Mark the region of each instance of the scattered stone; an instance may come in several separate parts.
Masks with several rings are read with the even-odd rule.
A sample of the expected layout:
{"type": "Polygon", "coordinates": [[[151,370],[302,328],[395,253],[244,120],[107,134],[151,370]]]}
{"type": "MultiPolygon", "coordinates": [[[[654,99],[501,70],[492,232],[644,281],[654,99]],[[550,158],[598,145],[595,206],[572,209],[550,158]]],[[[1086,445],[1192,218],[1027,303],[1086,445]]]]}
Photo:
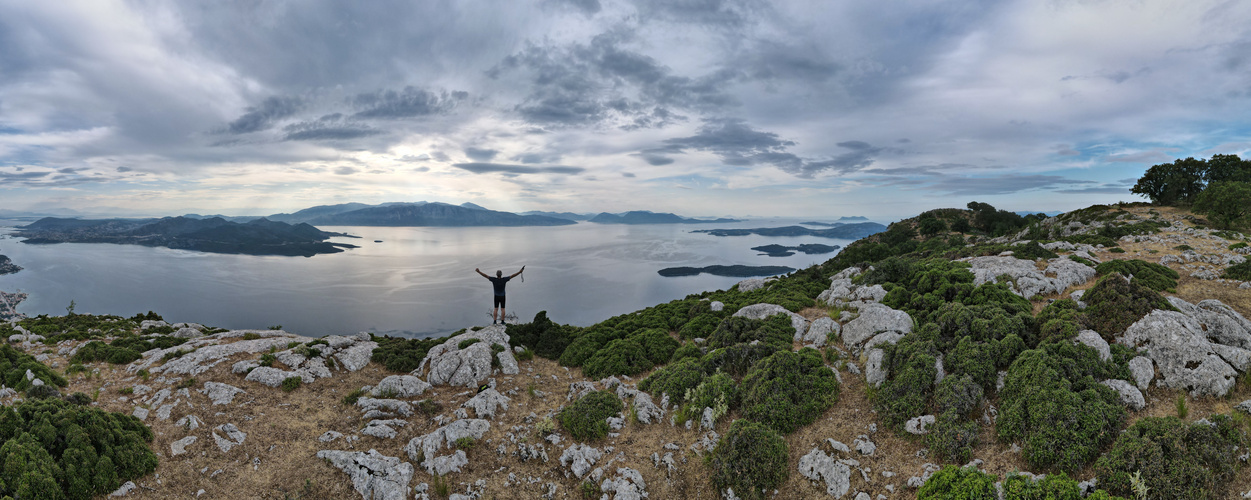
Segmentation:
{"type": "Polygon", "coordinates": [[[1134,410],[1140,410],[1145,407],[1146,403],[1145,399],[1139,389],[1129,382],[1124,380],[1115,379],[1111,379],[1101,382],[1106,386],[1117,392],[1122,403],[1134,410]]]}
{"type": "Polygon", "coordinates": [[[277,368],[260,366],[252,370],[246,375],[245,380],[259,383],[270,387],[277,388],[288,378],[300,376],[298,373],[285,371],[277,368]]]}
{"type": "Polygon", "coordinates": [[[399,419],[388,419],[386,420],[371,420],[360,432],[361,434],[384,439],[390,439],[396,436],[397,432],[393,427],[402,427],[407,425],[407,421],[399,419]]]}
{"type": "Polygon", "coordinates": [[[876,450],[876,445],[871,441],[867,435],[862,435],[853,441],[853,447],[861,454],[867,456],[873,456],[876,450]]]}
{"type": "Polygon", "coordinates": [[[171,456],[177,456],[186,453],[186,447],[196,442],[197,436],[191,435],[178,440],[171,443],[171,456]]]}
{"type": "Polygon", "coordinates": [[[634,396],[634,407],[637,419],[642,424],[649,425],[655,422],[660,422],[663,417],[664,410],[653,402],[651,396],[646,393],[639,391],[634,396]]]}
{"type": "Polygon", "coordinates": [[[1154,364],[1149,357],[1142,356],[1138,356],[1128,361],[1128,367],[1134,379],[1137,388],[1144,391],[1148,389],[1155,375],[1155,371],[1154,364]]]}
{"type": "Polygon", "coordinates": [[[839,324],[829,317],[815,319],[809,326],[806,332],[802,335],[797,331],[794,340],[820,347],[825,345],[830,335],[838,336],[840,333],[840,328],[839,324]]]}
{"type": "Polygon", "coordinates": [[[132,415],[140,420],[146,420],[149,414],[149,410],[145,408],[136,406],[132,411],[132,415]]]}
{"type": "Polygon", "coordinates": [[[472,408],[478,418],[494,419],[496,414],[496,409],[501,408],[506,411],[509,403],[511,399],[501,394],[494,389],[488,388],[462,404],[462,408],[472,408]]]}
{"type": "Polygon", "coordinates": [[[132,481],[128,481],[125,483],[116,490],[109,494],[110,497],[120,497],[128,495],[132,491],[138,486],[132,481]]]}
{"type": "Polygon", "coordinates": [[[909,419],[905,424],[905,430],[911,434],[920,435],[924,435],[929,433],[929,426],[933,425],[936,421],[936,417],[933,415],[925,415],[909,419]]]}
{"type": "Polygon", "coordinates": [[[845,444],[839,441],[835,440],[831,438],[827,438],[827,443],[836,451],[848,454],[851,452],[851,449],[845,444]]]}
{"type": "Polygon", "coordinates": [[[343,437],[343,434],[336,431],[331,430],[321,435],[318,439],[318,441],[325,443],[331,442],[339,438],[343,437]]]}
{"type": "Polygon", "coordinates": [[[466,453],[462,450],[457,450],[449,455],[435,457],[426,461],[426,465],[429,472],[436,475],[441,476],[445,475],[451,472],[461,472],[461,467],[468,465],[468,461],[466,453]]]}
{"type": "Polygon", "coordinates": [[[801,475],[814,481],[824,481],[829,495],[839,498],[846,494],[850,488],[850,478],[851,470],[849,466],[833,459],[818,448],[814,448],[799,460],[798,469],[801,475]]]}
{"type": "Polygon", "coordinates": [[[428,471],[433,470],[433,464],[428,460],[437,454],[438,450],[444,447],[452,447],[457,440],[466,437],[479,440],[490,429],[490,424],[487,420],[477,419],[461,419],[443,426],[428,434],[416,437],[409,441],[404,448],[410,459],[417,461],[423,457],[427,458],[426,465],[428,471]]]}
{"type": "Polygon", "coordinates": [[[215,428],[211,433],[217,446],[220,448],[223,453],[227,453],[234,447],[242,444],[247,436],[244,432],[240,431],[234,424],[226,423],[215,428]],[[217,434],[220,430],[226,437],[224,438],[217,434]]]}
{"type": "Polygon", "coordinates": [[[383,455],[372,449],[367,452],[354,452],[334,450],[321,450],[315,455],[319,458],[329,460],[332,465],[348,474],[356,491],[366,500],[403,500],[407,498],[411,489],[408,485],[412,478],[414,470],[412,465],[397,458],[383,455]]]}
{"type": "Polygon", "coordinates": [[[602,452],[596,448],[581,444],[574,444],[564,450],[559,461],[562,466],[569,466],[571,470],[577,478],[581,479],[590,471],[592,467],[602,456],[602,452]]]}
{"type": "Polygon", "coordinates": [[[866,382],[876,387],[880,387],[887,379],[888,375],[887,369],[883,367],[884,355],[884,350],[875,348],[868,351],[865,367],[865,372],[866,382]]]}
{"type": "Polygon", "coordinates": [[[617,468],[617,476],[611,479],[605,479],[601,485],[601,492],[614,494],[613,500],[640,500],[648,497],[645,483],[641,474],[636,470],[628,468],[617,468]]]}
{"type": "Polygon", "coordinates": [[[418,396],[422,394],[432,386],[419,378],[411,375],[394,375],[383,378],[370,392],[373,396],[378,397],[380,396],[388,398],[408,398],[418,396]]]}
{"type": "Polygon", "coordinates": [[[204,423],[200,419],[193,415],[186,415],[177,421],[174,425],[190,430],[194,430],[201,426],[204,423]]]}
{"type": "Polygon", "coordinates": [[[1110,346],[1102,337],[1099,333],[1092,330],[1081,330],[1074,340],[1074,342],[1084,344],[1096,350],[1101,361],[1107,361],[1111,359],[1110,346]]]}
{"type": "Polygon", "coordinates": [[[240,393],[245,393],[246,391],[227,384],[209,381],[204,383],[204,386],[199,392],[208,396],[213,405],[223,405],[230,404],[235,396],[240,393]]]}
{"type": "MultiPolygon", "coordinates": [[[[406,402],[394,399],[383,399],[362,397],[357,400],[356,406],[368,415],[371,412],[379,412],[379,414],[387,414],[408,417],[413,414],[411,405],[406,402]]],[[[372,415],[366,418],[373,418],[372,415]]]]}

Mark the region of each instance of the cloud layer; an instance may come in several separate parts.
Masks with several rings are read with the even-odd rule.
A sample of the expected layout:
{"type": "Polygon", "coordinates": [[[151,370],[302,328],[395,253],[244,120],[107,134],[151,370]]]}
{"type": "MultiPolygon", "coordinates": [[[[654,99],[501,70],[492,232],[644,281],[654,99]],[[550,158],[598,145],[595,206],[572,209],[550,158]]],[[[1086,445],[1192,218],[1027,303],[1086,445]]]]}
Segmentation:
{"type": "Polygon", "coordinates": [[[494,209],[592,212],[649,209],[689,214],[906,216],[936,206],[963,206],[971,198],[1018,210],[1065,210],[1093,203],[1135,199],[1127,189],[1147,166],[1181,157],[1248,153],[1251,107],[1251,3],[1226,1],[1092,2],[929,2],[705,0],[568,0],[429,2],[186,2],[163,4],[81,0],[74,5],[0,1],[0,209],[64,208],[157,214],[197,209],[211,213],[288,211],[322,203],[432,200],[477,203],[494,209]]]}

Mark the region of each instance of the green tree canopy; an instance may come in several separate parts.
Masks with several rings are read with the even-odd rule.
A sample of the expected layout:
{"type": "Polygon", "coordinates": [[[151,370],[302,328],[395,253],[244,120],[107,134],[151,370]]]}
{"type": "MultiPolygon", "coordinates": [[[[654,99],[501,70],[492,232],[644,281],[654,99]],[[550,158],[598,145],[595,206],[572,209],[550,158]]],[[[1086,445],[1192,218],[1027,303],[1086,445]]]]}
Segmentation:
{"type": "Polygon", "coordinates": [[[1251,182],[1240,182],[1222,181],[1213,183],[1198,196],[1194,206],[1194,211],[1208,215],[1219,228],[1230,229],[1244,224],[1251,213],[1251,182]]]}

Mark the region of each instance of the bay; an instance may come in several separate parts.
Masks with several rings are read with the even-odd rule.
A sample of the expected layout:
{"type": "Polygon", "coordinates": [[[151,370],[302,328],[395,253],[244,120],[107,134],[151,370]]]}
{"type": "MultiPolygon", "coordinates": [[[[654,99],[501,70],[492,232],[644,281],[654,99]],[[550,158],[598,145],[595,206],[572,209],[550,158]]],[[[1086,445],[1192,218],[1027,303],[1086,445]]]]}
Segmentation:
{"type": "MultiPolygon", "coordinates": [[[[192,322],[232,329],[260,329],[279,325],[293,333],[312,336],[366,332],[414,337],[438,335],[490,322],[491,285],[473,271],[476,267],[491,275],[498,269],[509,275],[525,264],[526,272],[508,284],[508,311],[526,322],[543,309],[553,321],[584,326],[621,314],[708,290],[726,289],[742,279],[707,275],[667,278],[656,274],[662,267],[724,265],[779,265],[800,268],[823,262],[836,254],[766,257],[749,248],[771,243],[793,246],[807,242],[846,246],[850,241],[811,237],[771,238],[757,236],[719,237],[689,232],[707,225],[607,225],[588,223],[554,227],[456,228],[327,226],[320,229],[360,236],[330,240],[361,246],[342,253],[304,257],[229,255],[127,245],[81,244],[28,245],[9,235],[20,222],[0,220],[0,251],[25,270],[0,277],[0,290],[26,292],[30,297],[18,307],[24,315],[63,314],[72,300],[78,313],[130,315],[153,310],[172,322],[192,322]]],[[[760,219],[715,227],[740,228],[783,226],[810,219],[760,219]]]]}

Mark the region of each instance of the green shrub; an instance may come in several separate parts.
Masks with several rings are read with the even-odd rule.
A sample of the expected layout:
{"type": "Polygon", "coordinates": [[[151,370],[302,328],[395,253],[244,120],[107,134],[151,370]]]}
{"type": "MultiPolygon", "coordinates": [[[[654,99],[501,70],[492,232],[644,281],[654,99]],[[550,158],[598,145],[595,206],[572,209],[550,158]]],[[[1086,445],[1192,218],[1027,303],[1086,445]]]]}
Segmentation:
{"type": "Polygon", "coordinates": [[[470,338],[462,341],[458,344],[458,349],[463,350],[474,344],[475,344],[481,341],[481,339],[475,338],[470,338]]]}
{"type": "Polygon", "coordinates": [[[1125,253],[1125,249],[1115,246],[1107,249],[1109,252],[1114,253],[1125,253]]]}
{"type": "Polygon", "coordinates": [[[1228,247],[1229,250],[1236,250],[1241,248],[1245,248],[1249,246],[1248,243],[1244,242],[1239,242],[1233,244],[1228,247]]]}
{"type": "Polygon", "coordinates": [[[1024,475],[1009,473],[1002,483],[1005,500],[1083,500],[1077,481],[1070,478],[1063,472],[1058,473],[1048,474],[1043,478],[1036,481],[1024,475]]]}
{"type": "Polygon", "coordinates": [[[1222,498],[1243,462],[1235,457],[1245,452],[1246,439],[1242,431],[1229,416],[1219,414],[1210,418],[1210,425],[1200,422],[1188,424],[1174,417],[1144,417],[1119,436],[1108,453],[1095,463],[1095,472],[1099,485],[1111,493],[1126,496],[1132,496],[1130,476],[1138,470],[1149,489],[1151,498],[1222,498]]]}
{"type": "Polygon", "coordinates": [[[292,377],[288,377],[283,380],[281,384],[281,389],[285,392],[291,392],[299,388],[302,384],[302,378],[298,376],[294,376],[292,377]]]}
{"type": "Polygon", "coordinates": [[[699,359],[704,355],[703,350],[692,342],[686,342],[675,350],[669,362],[673,363],[686,358],[692,358],[699,359]]]}
{"type": "Polygon", "coordinates": [[[430,349],[445,342],[450,337],[419,339],[411,339],[387,336],[379,337],[372,337],[379,345],[371,352],[371,361],[382,364],[387,370],[397,372],[411,372],[417,368],[430,349]]]}
{"type": "Polygon", "coordinates": [[[681,415],[679,420],[683,421],[700,418],[704,408],[723,408],[727,411],[738,406],[739,398],[739,389],[734,380],[730,377],[723,373],[716,373],[706,379],[693,389],[688,391],[683,399],[685,402],[679,411],[681,415]]]}
{"type": "Polygon", "coordinates": [[[516,359],[519,361],[531,361],[534,357],[534,351],[529,348],[523,348],[521,351],[516,353],[516,359]]]}
{"type": "Polygon", "coordinates": [[[1222,275],[1222,278],[1243,281],[1251,281],[1251,259],[1241,264],[1230,266],[1226,268],[1222,275]]]}
{"type": "Polygon", "coordinates": [[[348,393],[342,400],[343,405],[351,406],[355,405],[360,398],[366,394],[363,389],[358,388],[348,393]]]}
{"type": "Polygon", "coordinates": [[[722,321],[722,317],[716,313],[710,313],[701,314],[692,318],[677,331],[681,339],[702,338],[706,338],[713,333],[722,321]]]}
{"type": "Polygon", "coordinates": [[[993,475],[983,473],[972,467],[964,468],[947,465],[940,470],[936,472],[922,485],[917,494],[918,500],[997,500],[998,496],[994,484],[998,478],[993,475]]]}
{"type": "Polygon", "coordinates": [[[653,328],[633,334],[629,338],[635,341],[642,346],[647,357],[653,365],[657,365],[667,363],[672,358],[673,354],[679,346],[679,342],[670,336],[665,330],[653,328]]]}
{"type": "Polygon", "coordinates": [[[742,383],[742,412],[744,417],[764,423],[787,435],[814,421],[837,401],[840,386],[833,371],[825,365],[819,352],[811,348],[805,348],[797,352],[779,351],[762,360],[747,374],[742,383]]]}
{"type": "Polygon", "coordinates": [[[779,348],[776,344],[752,342],[754,343],[738,343],[725,348],[716,349],[705,355],[702,361],[703,368],[707,372],[720,371],[735,377],[741,377],[745,375],[760,361],[779,351],[789,351],[789,348],[779,348]]]}
{"type": "Polygon", "coordinates": [[[260,357],[259,366],[271,367],[276,360],[276,357],[272,354],[264,354],[260,357]]]}
{"type": "Polygon", "coordinates": [[[1096,264],[1091,260],[1074,255],[1069,255],[1068,258],[1073,261],[1077,262],[1090,267],[1096,267],[1096,264]]]}
{"type": "Polygon", "coordinates": [[[548,359],[558,359],[572,341],[579,329],[575,327],[556,324],[547,318],[546,311],[540,311],[531,322],[509,326],[510,344],[514,346],[526,346],[534,350],[535,354],[548,359]]]}
{"type": "Polygon", "coordinates": [[[26,389],[25,393],[28,398],[35,399],[39,399],[56,398],[60,397],[60,392],[55,386],[47,385],[32,385],[26,389]]]}
{"type": "Polygon", "coordinates": [[[1137,277],[1131,282],[1118,273],[1114,272],[1103,277],[1083,295],[1082,299],[1088,306],[1082,318],[1083,326],[1099,333],[1107,340],[1112,340],[1114,336],[1121,334],[1131,325],[1155,309],[1176,310],[1158,292],[1139,284],[1137,277]]]}
{"type": "Polygon", "coordinates": [[[639,382],[639,389],[646,391],[658,397],[662,394],[668,394],[672,402],[680,404],[688,391],[698,386],[704,379],[706,375],[703,366],[697,358],[688,357],[674,362],[655,371],[639,382]]]}
{"type": "Polygon", "coordinates": [[[261,338],[261,335],[254,332],[245,332],[242,338],[244,340],[256,340],[261,338]]]}
{"type": "MultiPolygon", "coordinates": [[[[886,346],[883,366],[890,378],[881,385],[873,394],[874,406],[884,424],[893,429],[902,431],[904,423],[910,418],[927,413],[927,402],[932,391],[937,374],[935,352],[932,341],[922,340],[923,334],[917,331],[907,335],[893,346],[886,346]]],[[[926,325],[925,330],[932,330],[934,325],[926,325]]]]}
{"type": "Polygon", "coordinates": [[[617,375],[635,375],[641,372],[651,369],[654,365],[647,355],[647,351],[639,343],[632,339],[617,339],[610,342],[604,347],[598,350],[582,364],[584,375],[592,379],[597,379],[617,375]]]}
{"type": "Polygon", "coordinates": [[[944,359],[944,365],[951,374],[961,374],[970,377],[972,381],[988,391],[994,387],[997,380],[996,359],[997,341],[985,342],[975,341],[967,336],[962,338],[944,359]]]}
{"type": "Polygon", "coordinates": [[[24,391],[31,387],[31,383],[26,377],[26,371],[30,371],[47,386],[65,387],[68,383],[65,378],[31,356],[20,351],[6,344],[0,344],[0,374],[3,378],[3,384],[20,391],[24,391]]]}
{"type": "Polygon", "coordinates": [[[775,489],[787,479],[789,471],[788,462],[788,448],[786,442],[780,434],[768,426],[745,419],[740,419],[733,422],[730,427],[709,456],[708,462],[713,482],[720,493],[730,487],[737,496],[746,500],[762,500],[768,496],[763,492],[775,489]]]}
{"type": "Polygon", "coordinates": [[[57,399],[25,400],[16,406],[0,408],[0,494],[18,498],[89,498],[114,491],[123,481],[136,479],[153,471],[159,461],[146,445],[153,440],[153,433],[138,419],[128,415],[105,412],[96,408],[71,404],[57,399]]]}
{"type": "Polygon", "coordinates": [[[1071,299],[1061,299],[1050,304],[1041,310],[1036,318],[1036,322],[1039,326],[1039,333],[1038,337],[1040,341],[1070,339],[1076,337],[1081,328],[1081,313],[1076,302],[1071,299]]]}
{"type": "Polygon", "coordinates": [[[973,448],[977,445],[980,428],[977,420],[968,418],[968,414],[952,409],[937,415],[936,422],[924,438],[928,446],[943,459],[959,463],[969,462],[973,448]]]}
{"type": "Polygon", "coordinates": [[[443,405],[444,404],[429,398],[418,401],[415,405],[418,411],[424,415],[431,416],[443,412],[443,405]]]}
{"type": "Polygon", "coordinates": [[[1066,471],[1077,470],[1095,458],[1101,449],[1113,439],[1126,414],[1115,392],[1095,380],[1086,370],[1106,369],[1096,358],[1075,359],[1063,355],[1093,354],[1093,350],[1085,346],[1068,351],[1059,350],[1070,342],[1059,342],[1047,345],[1052,349],[1036,349],[1021,353],[1008,370],[1003,389],[1000,393],[1000,416],[995,426],[1000,442],[1021,441],[1023,457],[1032,468],[1055,468],[1066,471]]]}
{"type": "Polygon", "coordinates": [[[949,411],[954,411],[961,416],[967,416],[978,406],[984,394],[982,386],[977,383],[968,375],[948,375],[937,386],[934,394],[935,408],[938,413],[945,413],[949,411]]]}
{"type": "Polygon", "coordinates": [[[1119,273],[1123,276],[1133,276],[1133,282],[1156,291],[1163,291],[1176,288],[1179,274],[1171,268],[1158,264],[1135,259],[1125,259],[1121,260],[1110,260],[1097,265],[1096,270],[1098,275],[1106,275],[1114,272],[1119,273]]]}
{"type": "Polygon", "coordinates": [[[563,427],[568,430],[574,439],[580,441],[586,441],[598,439],[605,437],[609,430],[606,419],[622,412],[623,405],[616,395],[607,391],[593,391],[563,409],[558,416],[563,427]]]}
{"type": "Polygon", "coordinates": [[[775,346],[780,349],[790,349],[795,332],[789,316],[782,314],[777,314],[762,320],[752,319],[744,317],[729,317],[721,322],[707,340],[707,346],[711,349],[726,347],[741,343],[749,343],[756,341],[775,346]]]}
{"type": "Polygon", "coordinates": [[[88,363],[96,361],[106,361],[112,364],[125,364],[136,360],[142,358],[142,354],[134,350],[126,348],[121,348],[98,341],[92,341],[82,345],[70,360],[71,363],[88,363]]]}

